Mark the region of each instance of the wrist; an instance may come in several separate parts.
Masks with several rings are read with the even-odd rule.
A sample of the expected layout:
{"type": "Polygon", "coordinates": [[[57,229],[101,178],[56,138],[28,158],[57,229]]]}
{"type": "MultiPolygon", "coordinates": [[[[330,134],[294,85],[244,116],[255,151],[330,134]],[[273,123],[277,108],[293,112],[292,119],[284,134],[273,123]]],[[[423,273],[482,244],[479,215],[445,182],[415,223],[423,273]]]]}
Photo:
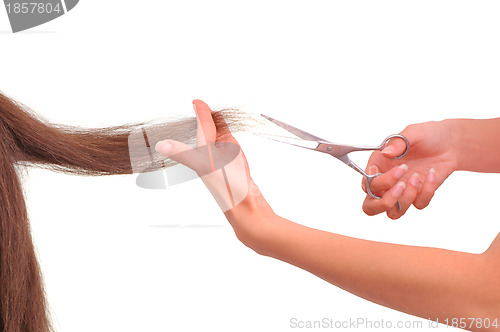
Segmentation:
{"type": "Polygon", "coordinates": [[[457,156],[457,170],[497,173],[500,172],[500,156],[497,152],[500,139],[498,128],[500,128],[500,118],[492,119],[458,119],[448,120],[452,135],[454,148],[457,156]]]}
{"type": "Polygon", "coordinates": [[[443,138],[444,141],[448,142],[448,147],[450,152],[455,160],[455,170],[463,170],[464,158],[463,146],[464,129],[463,124],[463,120],[459,119],[449,119],[439,122],[442,126],[443,138]]]}
{"type": "Polygon", "coordinates": [[[248,194],[239,204],[224,213],[227,219],[231,225],[238,239],[245,245],[260,254],[265,255],[266,240],[265,240],[269,227],[276,215],[263,196],[258,188],[253,181],[250,181],[248,194]]]}

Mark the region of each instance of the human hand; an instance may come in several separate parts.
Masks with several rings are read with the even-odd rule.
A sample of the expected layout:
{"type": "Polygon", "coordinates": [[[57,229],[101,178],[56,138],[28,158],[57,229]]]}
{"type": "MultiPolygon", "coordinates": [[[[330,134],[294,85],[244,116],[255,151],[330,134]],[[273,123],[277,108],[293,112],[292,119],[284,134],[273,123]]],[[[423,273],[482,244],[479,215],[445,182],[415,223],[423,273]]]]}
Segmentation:
{"type": "Polygon", "coordinates": [[[155,148],[159,153],[196,171],[215,199],[233,228],[238,239],[247,246],[258,252],[265,246],[265,237],[268,217],[274,213],[263,197],[259,189],[251,178],[247,160],[238,143],[229,130],[223,118],[218,118],[211,110],[207,104],[200,100],[194,100],[193,104],[197,117],[197,124],[196,149],[181,142],[169,139],[158,142],[155,148]]]}
{"type": "MultiPolygon", "coordinates": [[[[436,190],[452,172],[457,169],[458,161],[452,133],[446,121],[432,122],[410,125],[401,132],[410,142],[410,148],[408,154],[400,159],[391,159],[402,154],[406,147],[404,141],[400,139],[392,139],[383,150],[373,152],[368,162],[366,172],[370,174],[384,173],[372,180],[370,186],[371,190],[382,199],[374,199],[367,194],[363,204],[363,211],[369,215],[376,215],[385,211],[390,219],[397,219],[404,215],[412,204],[419,209],[425,208],[430,202],[436,190]],[[401,205],[401,211],[397,210],[398,199],[401,205]]],[[[363,179],[362,186],[366,193],[366,180],[363,179]]]]}
{"type": "Polygon", "coordinates": [[[221,117],[217,122],[217,127],[214,121],[214,115],[208,105],[200,100],[194,100],[193,104],[197,117],[197,124],[196,149],[179,141],[169,139],[158,142],[155,148],[159,153],[196,171],[215,199],[224,213],[240,203],[249,195],[260,195],[260,192],[251,178],[246,158],[238,143],[229,130],[225,122],[221,117]]]}

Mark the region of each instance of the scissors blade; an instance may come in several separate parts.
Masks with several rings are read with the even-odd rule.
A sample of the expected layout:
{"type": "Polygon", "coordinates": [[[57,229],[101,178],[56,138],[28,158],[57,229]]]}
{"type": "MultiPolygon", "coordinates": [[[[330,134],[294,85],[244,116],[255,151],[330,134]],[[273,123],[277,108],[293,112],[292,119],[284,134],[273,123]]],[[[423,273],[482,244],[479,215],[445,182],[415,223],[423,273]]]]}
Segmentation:
{"type": "Polygon", "coordinates": [[[263,114],[260,115],[265,118],[271,122],[288,131],[296,136],[301,138],[305,140],[314,141],[321,141],[326,142],[326,140],[320,138],[314,135],[308,133],[304,131],[275,119],[270,117],[263,114]]]}
{"type": "Polygon", "coordinates": [[[318,147],[320,143],[315,141],[307,140],[303,140],[299,138],[286,137],[274,135],[264,134],[258,133],[254,133],[254,135],[261,137],[279,142],[308,149],[314,150],[318,147]]]}

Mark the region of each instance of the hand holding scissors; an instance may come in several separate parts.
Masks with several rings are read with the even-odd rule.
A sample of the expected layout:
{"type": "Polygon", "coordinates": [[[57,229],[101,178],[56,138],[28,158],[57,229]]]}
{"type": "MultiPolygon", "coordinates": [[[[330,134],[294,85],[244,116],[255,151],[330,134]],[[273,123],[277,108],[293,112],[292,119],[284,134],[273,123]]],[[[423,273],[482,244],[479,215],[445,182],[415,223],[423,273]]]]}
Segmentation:
{"type": "MultiPolygon", "coordinates": [[[[408,139],[405,136],[398,134],[388,136],[379,146],[369,147],[350,145],[343,145],[335,144],[287,124],[262,114],[263,117],[296,136],[301,139],[288,139],[281,137],[269,135],[259,135],[261,136],[281,142],[316,151],[329,154],[338,159],[361,174],[366,178],[366,189],[368,194],[375,199],[380,199],[381,197],[375,195],[372,191],[370,185],[373,179],[383,174],[380,173],[374,174],[368,174],[351,160],[348,155],[349,153],[357,151],[364,151],[383,150],[389,141],[396,138],[401,139],[405,142],[406,148],[402,154],[392,159],[402,158],[408,153],[410,146],[408,139]]],[[[398,200],[397,204],[398,210],[401,210],[401,206],[398,200]]]]}

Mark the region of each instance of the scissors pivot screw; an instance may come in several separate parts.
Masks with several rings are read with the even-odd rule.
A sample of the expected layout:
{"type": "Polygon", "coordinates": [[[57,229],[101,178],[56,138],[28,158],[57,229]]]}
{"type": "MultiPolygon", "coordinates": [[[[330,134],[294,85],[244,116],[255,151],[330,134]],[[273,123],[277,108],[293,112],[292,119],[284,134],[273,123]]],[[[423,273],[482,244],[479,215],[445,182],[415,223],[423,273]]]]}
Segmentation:
{"type": "Polygon", "coordinates": [[[327,148],[328,151],[331,151],[332,149],[331,145],[330,147],[329,145],[327,148]]]}

